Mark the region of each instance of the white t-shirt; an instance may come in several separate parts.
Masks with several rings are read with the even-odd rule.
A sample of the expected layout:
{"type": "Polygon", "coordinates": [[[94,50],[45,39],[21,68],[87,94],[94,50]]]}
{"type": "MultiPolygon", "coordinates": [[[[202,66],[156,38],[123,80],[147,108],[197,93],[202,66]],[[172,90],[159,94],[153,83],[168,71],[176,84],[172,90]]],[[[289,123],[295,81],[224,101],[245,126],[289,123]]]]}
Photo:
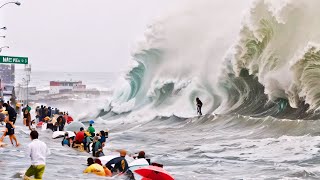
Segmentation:
{"type": "Polygon", "coordinates": [[[47,147],[47,145],[43,142],[37,139],[34,139],[28,146],[26,151],[26,155],[29,157],[31,157],[31,164],[34,165],[45,165],[46,163],[46,158],[49,154],[50,156],[50,151],[47,147]]]}

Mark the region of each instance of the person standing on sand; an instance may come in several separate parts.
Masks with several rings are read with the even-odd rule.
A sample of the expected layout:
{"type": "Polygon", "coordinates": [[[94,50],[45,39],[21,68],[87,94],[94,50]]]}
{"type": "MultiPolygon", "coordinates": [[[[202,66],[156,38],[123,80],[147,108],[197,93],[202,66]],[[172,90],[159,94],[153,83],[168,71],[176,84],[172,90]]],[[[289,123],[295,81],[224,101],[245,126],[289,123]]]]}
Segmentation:
{"type": "Polygon", "coordinates": [[[50,156],[50,151],[45,143],[37,139],[39,135],[37,131],[31,131],[30,136],[30,137],[32,141],[28,146],[26,151],[26,155],[31,158],[31,165],[26,172],[24,176],[24,180],[29,180],[33,179],[29,177],[34,176],[34,179],[42,179],[43,174],[45,170],[46,160],[46,158],[49,154],[50,156]]]}
{"type": "Polygon", "coordinates": [[[196,101],[197,111],[197,115],[198,113],[201,117],[202,114],[201,109],[203,104],[199,98],[197,96],[196,101]]]}

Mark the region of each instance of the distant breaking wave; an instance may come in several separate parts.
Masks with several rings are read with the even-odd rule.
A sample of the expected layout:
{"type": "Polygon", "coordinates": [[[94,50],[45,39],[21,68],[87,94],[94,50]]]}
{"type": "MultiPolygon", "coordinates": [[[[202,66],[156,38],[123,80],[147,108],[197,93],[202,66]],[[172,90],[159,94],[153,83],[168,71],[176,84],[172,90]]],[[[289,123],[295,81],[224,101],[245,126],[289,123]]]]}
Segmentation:
{"type": "Polygon", "coordinates": [[[301,1],[285,0],[256,0],[244,18],[236,41],[225,38],[226,34],[233,34],[232,30],[226,32],[217,30],[217,25],[228,27],[228,22],[223,23],[223,17],[208,22],[208,17],[215,16],[209,6],[198,6],[154,22],[148,29],[145,35],[145,39],[138,50],[133,54],[134,66],[126,74],[124,86],[118,88],[111,104],[113,112],[119,114],[126,112],[139,113],[152,113],[156,116],[166,116],[191,117],[196,115],[194,97],[199,97],[204,103],[203,111],[207,114],[216,113],[231,114],[233,113],[260,117],[269,116],[292,119],[319,119],[320,97],[320,21],[318,20],[320,1],[316,0],[301,1]]]}

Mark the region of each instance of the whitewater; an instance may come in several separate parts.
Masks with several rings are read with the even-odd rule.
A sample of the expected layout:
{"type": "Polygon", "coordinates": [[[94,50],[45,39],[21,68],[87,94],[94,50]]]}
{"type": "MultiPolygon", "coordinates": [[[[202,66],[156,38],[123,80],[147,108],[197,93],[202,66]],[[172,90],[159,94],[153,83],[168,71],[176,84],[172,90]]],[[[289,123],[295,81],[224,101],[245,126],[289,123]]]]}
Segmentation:
{"type": "MultiPolygon", "coordinates": [[[[318,18],[320,1],[314,0],[265,0],[245,1],[246,10],[240,12],[232,8],[232,1],[218,1],[201,0],[182,3],[179,7],[156,19],[148,27],[143,38],[134,49],[132,53],[132,60],[127,72],[114,75],[82,73],[75,76],[94,87],[115,89],[113,96],[91,100],[60,102],[54,105],[69,109],[81,121],[94,117],[96,129],[110,129],[110,136],[104,149],[105,154],[112,153],[117,149],[125,149],[132,153],[144,150],[151,161],[160,163],[177,179],[186,180],[205,179],[319,179],[320,152],[320,123],[319,119],[320,97],[320,35],[318,18]],[[203,116],[197,116],[195,102],[197,96],[203,101],[203,116]],[[230,15],[230,9],[235,13],[230,15]],[[118,83],[113,82],[118,79],[118,83]]],[[[49,159],[44,179],[97,179],[97,177],[82,174],[88,155],[61,146],[60,141],[51,139],[51,132],[43,131],[40,139],[45,140],[54,153],[49,159]],[[58,161],[62,156],[64,163],[58,161]]],[[[23,158],[23,148],[29,140],[23,127],[18,126],[18,138],[23,140],[21,148],[1,148],[0,158],[4,168],[0,173],[1,177],[12,178],[16,177],[12,170],[23,171],[29,159],[23,158]]],[[[33,75],[39,85],[44,84],[42,73],[33,75]]]]}

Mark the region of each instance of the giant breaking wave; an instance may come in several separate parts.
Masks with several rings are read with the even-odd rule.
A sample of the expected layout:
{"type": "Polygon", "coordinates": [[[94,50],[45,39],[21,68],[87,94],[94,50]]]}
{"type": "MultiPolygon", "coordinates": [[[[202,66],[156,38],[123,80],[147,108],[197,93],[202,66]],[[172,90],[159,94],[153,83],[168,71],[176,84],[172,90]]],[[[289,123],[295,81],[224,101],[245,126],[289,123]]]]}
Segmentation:
{"type": "Polygon", "coordinates": [[[244,18],[240,30],[228,28],[233,21],[224,18],[229,15],[222,12],[217,16],[209,4],[195,5],[187,10],[180,11],[174,15],[159,19],[149,26],[145,34],[145,39],[133,54],[134,64],[125,77],[125,82],[118,89],[111,104],[111,111],[116,114],[129,113],[134,116],[150,118],[154,116],[168,116],[191,117],[196,115],[194,97],[199,97],[204,103],[203,111],[207,114],[218,113],[228,114],[232,113],[260,117],[269,116],[292,119],[314,119],[319,117],[317,112],[320,107],[320,22],[317,17],[319,13],[320,1],[316,0],[301,1],[281,0],[256,0],[244,18]],[[226,36],[235,38],[230,40],[226,36]]]}

